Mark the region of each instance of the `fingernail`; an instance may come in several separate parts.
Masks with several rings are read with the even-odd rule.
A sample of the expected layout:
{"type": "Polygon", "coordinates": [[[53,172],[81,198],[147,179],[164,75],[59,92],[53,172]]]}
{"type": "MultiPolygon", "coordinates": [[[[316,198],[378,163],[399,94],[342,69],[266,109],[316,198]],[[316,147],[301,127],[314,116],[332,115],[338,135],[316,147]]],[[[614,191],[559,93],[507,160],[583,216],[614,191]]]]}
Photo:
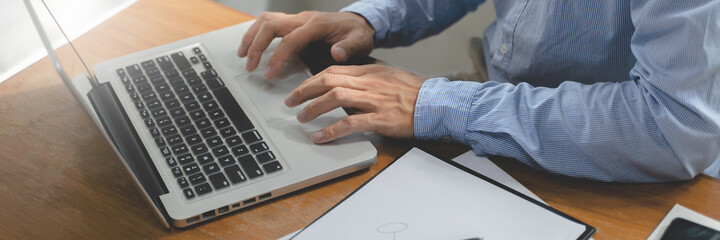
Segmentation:
{"type": "Polygon", "coordinates": [[[245,67],[247,71],[252,71],[251,67],[256,65],[256,60],[254,58],[250,58],[249,56],[247,63],[246,61],[246,67],[245,67]]]}
{"type": "Polygon", "coordinates": [[[305,120],[306,114],[305,110],[302,110],[298,113],[297,118],[297,119],[299,122],[303,122],[305,120]]]}
{"type": "Polygon", "coordinates": [[[323,137],[323,132],[321,131],[319,131],[311,135],[311,139],[316,142],[320,141],[323,137]]]}
{"type": "Polygon", "coordinates": [[[284,100],[284,104],[289,107],[293,104],[293,102],[292,95],[290,95],[284,100]]]}
{"type": "Polygon", "coordinates": [[[339,47],[335,47],[336,52],[338,53],[342,60],[347,60],[347,54],[345,50],[343,48],[339,47]]]}
{"type": "Polygon", "coordinates": [[[264,74],[264,78],[266,79],[270,79],[270,76],[273,72],[273,66],[268,66],[266,69],[266,70],[264,74]]]}

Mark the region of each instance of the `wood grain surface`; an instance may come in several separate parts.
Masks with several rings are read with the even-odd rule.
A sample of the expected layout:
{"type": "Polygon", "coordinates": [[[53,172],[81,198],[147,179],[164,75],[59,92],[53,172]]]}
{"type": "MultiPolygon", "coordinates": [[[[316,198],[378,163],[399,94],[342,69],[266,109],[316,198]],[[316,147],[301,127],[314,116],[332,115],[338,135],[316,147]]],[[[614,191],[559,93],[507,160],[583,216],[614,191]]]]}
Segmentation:
{"type": "MultiPolygon", "coordinates": [[[[378,151],[378,162],[369,169],[344,176],[215,220],[185,229],[167,230],[158,222],[109,146],[57,75],[46,57],[0,85],[0,239],[275,239],[304,227],[350,193],[384,167],[414,146],[447,160],[470,149],[460,144],[391,139],[373,134],[367,134],[378,151]]],[[[686,182],[654,184],[630,184],[602,183],[557,176],[533,170],[511,159],[491,158],[494,162],[552,206],[598,228],[596,239],[645,239],[676,202],[716,219],[720,219],[720,181],[703,175],[686,182]]],[[[141,0],[74,41],[87,63],[91,66],[98,62],[250,20],[254,17],[206,0],[141,0]]],[[[69,53],[66,46],[58,50],[65,55],[69,53]]]]}

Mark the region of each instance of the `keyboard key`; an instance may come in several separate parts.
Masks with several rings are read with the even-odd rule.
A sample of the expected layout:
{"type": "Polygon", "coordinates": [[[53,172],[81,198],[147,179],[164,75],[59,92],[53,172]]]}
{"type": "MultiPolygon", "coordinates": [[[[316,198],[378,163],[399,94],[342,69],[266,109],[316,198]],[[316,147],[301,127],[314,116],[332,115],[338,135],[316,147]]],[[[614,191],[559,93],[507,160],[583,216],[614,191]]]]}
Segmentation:
{"type": "Polygon", "coordinates": [[[250,121],[244,112],[230,92],[226,87],[225,87],[214,90],[213,92],[217,99],[217,101],[222,107],[228,115],[230,119],[235,125],[240,133],[254,128],[253,124],[250,121]]]}
{"type": "Polygon", "coordinates": [[[142,110],[140,109],[144,109],[144,105],[143,102],[138,100],[139,101],[136,101],[134,102],[137,109],[142,110]]]}
{"type": "Polygon", "coordinates": [[[237,145],[242,143],[242,141],[239,136],[236,135],[226,139],[226,143],[231,147],[233,147],[237,145]]]}
{"type": "Polygon", "coordinates": [[[172,172],[175,177],[179,177],[183,176],[183,174],[180,168],[181,167],[176,167],[171,169],[172,172]]]}
{"type": "Polygon", "coordinates": [[[250,145],[250,149],[256,154],[264,151],[269,149],[269,148],[265,142],[261,142],[259,143],[255,143],[257,144],[250,145]]]}
{"type": "Polygon", "coordinates": [[[203,103],[203,106],[206,111],[210,111],[218,108],[217,102],[213,101],[210,101],[203,103]]]}
{"type": "Polygon", "coordinates": [[[202,80],[198,77],[192,76],[194,77],[187,77],[186,80],[187,82],[191,87],[196,86],[202,84],[202,80]]]}
{"type": "Polygon", "coordinates": [[[262,140],[262,138],[258,132],[256,131],[258,130],[253,130],[253,131],[242,134],[242,138],[248,143],[252,143],[257,141],[262,140]]]}
{"type": "Polygon", "coordinates": [[[158,128],[153,128],[149,130],[151,131],[150,132],[153,137],[157,137],[160,136],[160,130],[156,129],[158,128]]]}
{"type": "Polygon", "coordinates": [[[218,128],[224,128],[231,125],[228,119],[226,118],[222,118],[218,120],[213,121],[218,128]]]}
{"type": "Polygon", "coordinates": [[[179,135],[172,135],[174,136],[167,137],[166,140],[171,146],[176,145],[182,143],[182,140],[179,135]]]}
{"type": "Polygon", "coordinates": [[[186,141],[189,143],[187,144],[194,145],[202,142],[202,140],[199,135],[196,134],[188,137],[186,137],[186,141]]]}
{"type": "Polygon", "coordinates": [[[208,149],[206,145],[202,143],[192,146],[193,153],[196,155],[202,154],[208,152],[208,149]]]}
{"type": "Polygon", "coordinates": [[[218,76],[215,70],[211,69],[206,71],[201,72],[201,75],[204,80],[208,80],[214,78],[218,76]]]}
{"type": "Polygon", "coordinates": [[[205,154],[198,155],[198,162],[203,165],[214,161],[214,159],[210,153],[203,153],[205,154]]]}
{"type": "Polygon", "coordinates": [[[221,133],[223,137],[228,137],[232,136],[236,134],[236,131],[231,127],[228,127],[221,129],[220,132],[221,133]]]}
{"type": "Polygon", "coordinates": [[[159,146],[157,147],[162,147],[166,145],[166,144],[163,138],[162,137],[159,137],[155,138],[156,144],[159,146]]]}
{"type": "Polygon", "coordinates": [[[163,71],[166,71],[170,69],[174,68],[173,65],[168,56],[163,56],[155,59],[160,67],[163,71]]]}
{"type": "Polygon", "coordinates": [[[191,199],[195,197],[194,193],[193,193],[192,189],[188,188],[183,190],[184,194],[187,199],[191,199]]]}
{"type": "Polygon", "coordinates": [[[172,122],[170,118],[166,116],[165,117],[161,117],[157,119],[157,122],[158,126],[163,127],[167,127],[167,126],[172,124],[172,122]]]}
{"type": "Polygon", "coordinates": [[[171,56],[173,60],[180,70],[181,69],[185,69],[191,67],[191,66],[187,59],[182,52],[178,52],[178,53],[171,54],[171,56]]]}
{"type": "Polygon", "coordinates": [[[167,91],[169,92],[162,93],[160,96],[163,101],[166,101],[175,99],[175,96],[173,92],[171,91],[167,91]]]}
{"type": "Polygon", "coordinates": [[[153,117],[157,118],[165,116],[167,116],[167,113],[164,108],[163,110],[162,108],[160,109],[154,110],[150,113],[152,113],[153,117]]]}
{"type": "Polygon", "coordinates": [[[209,176],[210,182],[215,189],[221,189],[230,186],[230,184],[225,176],[221,173],[219,173],[209,176]]]}
{"type": "Polygon", "coordinates": [[[126,76],[126,71],[122,68],[120,68],[116,70],[116,72],[118,75],[118,76],[122,78],[124,76],[126,76]]]}
{"type": "Polygon", "coordinates": [[[162,107],[162,105],[159,99],[156,98],[146,102],[147,107],[151,110],[154,110],[162,107]]]}
{"type": "Polygon", "coordinates": [[[132,84],[126,84],[124,85],[127,91],[130,92],[134,92],[134,88],[135,89],[132,84]]]}
{"type": "Polygon", "coordinates": [[[193,64],[198,64],[199,62],[198,58],[194,56],[190,58],[190,60],[192,63],[193,64]]]}
{"type": "Polygon", "coordinates": [[[151,69],[146,69],[146,74],[149,76],[161,76],[160,74],[160,70],[156,68],[149,68],[151,69]]]}
{"type": "Polygon", "coordinates": [[[144,84],[140,85],[137,85],[137,90],[142,94],[147,93],[153,90],[151,85],[149,84],[144,84]]]}
{"type": "Polygon", "coordinates": [[[208,139],[206,139],[206,143],[208,144],[210,148],[213,148],[222,145],[223,142],[222,141],[220,137],[216,136],[208,139]]]}
{"type": "Polygon", "coordinates": [[[127,72],[130,76],[131,78],[135,78],[141,76],[143,76],[143,73],[141,69],[138,64],[134,64],[126,67],[127,72]]]}
{"type": "Polygon", "coordinates": [[[170,99],[170,100],[165,101],[165,105],[167,109],[173,110],[173,109],[181,107],[181,105],[178,100],[174,99],[170,99]]]}
{"type": "Polygon", "coordinates": [[[193,93],[188,92],[186,93],[185,93],[181,95],[180,96],[180,100],[184,103],[191,101],[195,99],[193,95],[191,94],[193,93]]]}
{"type": "Polygon", "coordinates": [[[219,109],[214,109],[216,110],[209,111],[208,114],[209,115],[211,119],[215,120],[221,118],[225,116],[221,110],[219,109]]]}
{"type": "Polygon", "coordinates": [[[243,155],[249,152],[246,146],[245,145],[242,145],[232,148],[232,151],[235,156],[238,156],[243,155]]]}
{"type": "Polygon", "coordinates": [[[146,76],[136,76],[138,77],[133,77],[133,83],[135,83],[135,85],[140,85],[149,84],[148,80],[144,77],[146,76]]]}
{"type": "Polygon", "coordinates": [[[182,144],[177,146],[172,147],[172,151],[177,155],[179,155],[188,152],[189,150],[187,146],[188,145],[182,144]]]}
{"type": "Polygon", "coordinates": [[[217,158],[217,156],[221,156],[225,155],[229,153],[229,150],[224,146],[220,146],[213,149],[213,153],[217,158]]]}
{"type": "Polygon", "coordinates": [[[205,128],[207,129],[200,130],[202,136],[207,139],[208,138],[212,137],[217,135],[217,133],[214,128],[205,128]]]}
{"type": "Polygon", "coordinates": [[[198,55],[199,58],[202,62],[206,62],[207,60],[207,59],[203,54],[199,54],[201,55],[198,55]]]}
{"type": "Polygon", "coordinates": [[[245,156],[238,158],[238,161],[242,167],[248,175],[249,178],[255,178],[263,175],[262,171],[251,155],[245,155],[245,156]]]}
{"type": "Polygon", "coordinates": [[[140,116],[143,118],[148,118],[150,117],[150,113],[145,109],[141,109],[140,112],[140,116]]]}
{"type": "Polygon", "coordinates": [[[208,62],[204,62],[203,65],[207,70],[212,69],[212,65],[208,62]]]}
{"type": "Polygon", "coordinates": [[[217,163],[212,163],[203,166],[203,169],[207,175],[209,175],[216,172],[220,170],[219,165],[218,167],[217,163]]]}
{"type": "Polygon", "coordinates": [[[197,84],[199,85],[191,86],[191,87],[193,91],[195,94],[199,94],[202,93],[207,92],[207,90],[206,86],[202,84],[197,84]]]}
{"type": "Polygon", "coordinates": [[[209,80],[207,80],[208,87],[213,90],[220,88],[225,86],[224,82],[219,78],[217,77],[209,80]]]}
{"type": "Polygon", "coordinates": [[[235,161],[232,156],[228,155],[220,157],[219,156],[218,160],[223,167],[225,167],[231,165],[235,163],[235,161]]]}
{"type": "Polygon", "coordinates": [[[144,120],[145,123],[148,128],[152,128],[151,127],[155,126],[155,125],[154,121],[150,118],[148,118],[144,120]]]}
{"type": "Polygon", "coordinates": [[[205,118],[195,121],[195,123],[198,128],[199,129],[203,129],[208,127],[212,127],[211,121],[206,118],[205,118]]]}
{"type": "Polygon", "coordinates": [[[203,195],[212,192],[212,189],[208,183],[206,183],[195,187],[195,189],[198,195],[203,195]]]}
{"type": "Polygon", "coordinates": [[[256,155],[256,157],[259,162],[263,164],[276,159],[275,155],[271,152],[273,151],[269,151],[256,155]]]}
{"type": "Polygon", "coordinates": [[[196,185],[205,182],[206,180],[205,176],[201,173],[197,173],[197,174],[190,176],[189,177],[190,182],[194,185],[196,185]]]}
{"type": "Polygon", "coordinates": [[[203,92],[205,93],[198,94],[198,99],[202,102],[206,102],[212,100],[214,100],[213,99],[212,95],[208,92],[203,92]]]}
{"type": "Polygon", "coordinates": [[[182,155],[178,157],[178,162],[182,165],[186,165],[186,164],[194,162],[193,156],[191,154],[187,153],[187,154],[182,155]]]}
{"type": "Polygon", "coordinates": [[[205,113],[201,110],[198,110],[191,112],[190,115],[193,120],[197,120],[206,117],[205,113]]]}
{"type": "Polygon", "coordinates": [[[181,94],[189,92],[189,88],[187,84],[186,85],[183,79],[178,77],[179,78],[172,79],[171,78],[170,83],[178,94],[181,94]]]}
{"type": "Polygon", "coordinates": [[[157,92],[161,94],[171,90],[168,84],[166,83],[160,83],[162,84],[158,84],[156,87],[157,92]]]}
{"type": "Polygon", "coordinates": [[[177,134],[177,129],[173,126],[172,125],[161,129],[162,131],[164,136],[169,136],[177,134]]]}
{"type": "Polygon", "coordinates": [[[197,133],[197,131],[194,126],[190,125],[189,125],[182,127],[180,130],[183,136],[188,136],[193,135],[197,133]]]}
{"type": "MultiPolygon", "coordinates": [[[[150,77],[150,82],[155,86],[162,83],[165,83],[166,81],[165,77],[164,77],[161,75],[157,75],[150,77]]],[[[159,70],[158,73],[159,74],[160,74],[159,70]]]]}
{"type": "Polygon", "coordinates": [[[188,111],[188,112],[192,112],[196,110],[200,109],[200,104],[196,101],[190,101],[186,103],[185,106],[188,111]]]}
{"type": "Polygon", "coordinates": [[[180,187],[183,188],[189,187],[189,184],[186,178],[184,177],[177,179],[177,181],[180,187]]]}
{"type": "Polygon", "coordinates": [[[171,156],[172,153],[171,152],[169,148],[167,147],[163,147],[160,149],[162,154],[163,154],[163,156],[167,157],[171,156]]]}
{"type": "Polygon", "coordinates": [[[200,48],[199,47],[195,47],[194,46],[193,51],[195,54],[200,54],[202,53],[200,48]]]}
{"type": "Polygon", "coordinates": [[[140,96],[136,91],[133,90],[129,93],[131,98],[133,101],[138,101],[140,100],[140,96]]]}
{"type": "Polygon", "coordinates": [[[175,79],[179,78],[181,79],[179,72],[175,69],[174,68],[167,70],[163,70],[167,79],[175,79]]]}
{"type": "Polygon", "coordinates": [[[233,165],[224,169],[225,172],[228,176],[230,180],[233,184],[236,184],[244,181],[247,180],[245,176],[238,165],[233,165]]]}
{"type": "Polygon", "coordinates": [[[178,164],[177,163],[177,162],[174,157],[168,157],[170,158],[166,158],[166,161],[169,166],[172,167],[178,164]]]}
{"type": "Polygon", "coordinates": [[[148,92],[150,93],[146,93],[142,95],[143,100],[147,101],[152,99],[156,99],[157,98],[157,94],[156,96],[155,92],[148,92]]]}
{"type": "Polygon", "coordinates": [[[182,75],[187,78],[192,77],[197,77],[197,73],[194,69],[190,68],[189,69],[185,69],[181,71],[182,75]]]}
{"type": "MultiPolygon", "coordinates": [[[[185,166],[183,166],[183,171],[184,171],[186,175],[191,175],[196,173],[200,171],[200,170],[197,164],[195,163],[190,164],[185,166]]],[[[192,178],[191,179],[192,181],[192,178]]]]}
{"type": "Polygon", "coordinates": [[[264,168],[265,172],[270,173],[277,171],[282,169],[282,168],[281,164],[277,161],[276,161],[263,165],[263,170],[264,168]]]}

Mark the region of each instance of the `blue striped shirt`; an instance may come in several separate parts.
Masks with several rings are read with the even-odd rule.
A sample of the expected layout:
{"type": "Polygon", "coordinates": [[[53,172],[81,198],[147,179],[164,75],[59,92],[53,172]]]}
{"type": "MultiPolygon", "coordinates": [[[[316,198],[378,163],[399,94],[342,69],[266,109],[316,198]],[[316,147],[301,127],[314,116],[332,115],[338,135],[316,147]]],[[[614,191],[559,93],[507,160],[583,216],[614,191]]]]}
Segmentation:
{"type": "MultiPolygon", "coordinates": [[[[605,0],[567,1],[552,0],[538,1],[507,0],[494,2],[497,14],[497,21],[486,30],[488,62],[492,81],[485,83],[450,81],[443,78],[433,78],[426,81],[421,88],[415,108],[414,133],[417,139],[438,139],[448,135],[455,141],[469,145],[477,155],[499,155],[515,158],[532,167],[559,174],[603,181],[650,182],[690,179],[704,171],[716,177],[720,174],[720,1],[646,1],[609,1],[605,0]]],[[[364,0],[342,9],[363,15],[376,30],[375,47],[389,47],[409,45],[425,37],[439,33],[484,2],[467,0],[364,0]]]]}

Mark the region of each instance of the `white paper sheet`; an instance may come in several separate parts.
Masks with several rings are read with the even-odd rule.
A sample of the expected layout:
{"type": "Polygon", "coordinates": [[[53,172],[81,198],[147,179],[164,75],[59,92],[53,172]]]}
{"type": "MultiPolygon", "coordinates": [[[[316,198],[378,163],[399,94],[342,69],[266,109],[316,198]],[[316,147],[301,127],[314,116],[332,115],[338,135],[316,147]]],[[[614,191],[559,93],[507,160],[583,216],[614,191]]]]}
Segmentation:
{"type": "Polygon", "coordinates": [[[308,227],[293,239],[467,239],[575,239],[584,232],[585,226],[571,221],[489,183],[449,165],[422,151],[414,148],[350,197],[308,227]]]}

